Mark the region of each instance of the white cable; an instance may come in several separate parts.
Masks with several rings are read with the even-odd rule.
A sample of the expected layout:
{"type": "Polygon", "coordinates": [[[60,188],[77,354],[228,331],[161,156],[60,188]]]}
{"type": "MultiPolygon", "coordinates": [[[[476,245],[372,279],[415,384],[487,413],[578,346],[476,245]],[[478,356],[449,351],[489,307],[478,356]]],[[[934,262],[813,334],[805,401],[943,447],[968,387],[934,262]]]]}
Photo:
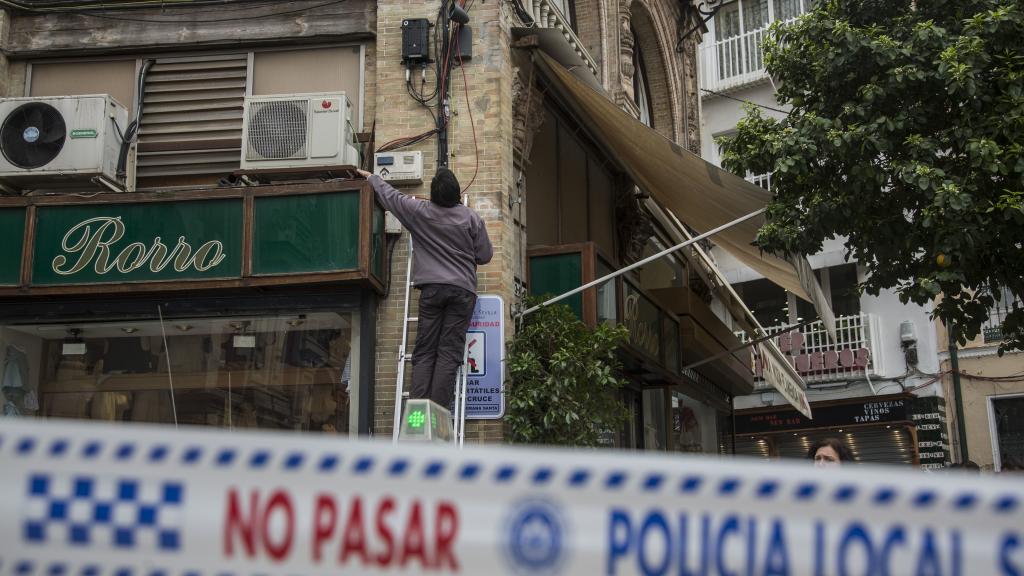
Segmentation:
{"type": "Polygon", "coordinates": [[[162,308],[158,303],[158,312],[160,323],[165,354],[167,362],[169,387],[171,396],[172,410],[175,428],[178,428],[178,419],[176,409],[175,395],[174,390],[169,347],[167,342],[166,333],[162,312],[162,308]]]}

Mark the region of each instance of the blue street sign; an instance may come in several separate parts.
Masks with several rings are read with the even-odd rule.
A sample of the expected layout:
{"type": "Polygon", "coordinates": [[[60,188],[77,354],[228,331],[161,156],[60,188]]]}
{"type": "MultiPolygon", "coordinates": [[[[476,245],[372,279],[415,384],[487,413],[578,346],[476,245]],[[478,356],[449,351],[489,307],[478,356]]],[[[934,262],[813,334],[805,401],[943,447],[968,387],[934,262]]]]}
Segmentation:
{"type": "Polygon", "coordinates": [[[504,365],[504,306],[502,298],[495,295],[479,295],[467,333],[466,343],[467,349],[467,392],[466,419],[493,419],[502,418],[504,411],[504,394],[503,387],[504,365]]]}

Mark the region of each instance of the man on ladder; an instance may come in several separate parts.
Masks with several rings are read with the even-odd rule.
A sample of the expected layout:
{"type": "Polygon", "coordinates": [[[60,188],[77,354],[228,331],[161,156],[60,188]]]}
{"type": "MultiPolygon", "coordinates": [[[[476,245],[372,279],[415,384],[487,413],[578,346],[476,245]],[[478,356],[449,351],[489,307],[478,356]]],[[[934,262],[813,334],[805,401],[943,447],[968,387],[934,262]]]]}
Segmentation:
{"type": "Polygon", "coordinates": [[[466,332],[476,303],[477,266],[488,263],[492,259],[493,250],[484,222],[474,211],[460,203],[461,188],[453,172],[442,166],[432,178],[430,200],[426,201],[402,194],[378,176],[362,170],[358,171],[372,186],[381,205],[388,210],[410,231],[415,248],[412,260],[412,279],[416,289],[421,289],[416,342],[413,355],[412,399],[428,398],[447,410],[451,405],[457,372],[464,358],[466,332]]]}

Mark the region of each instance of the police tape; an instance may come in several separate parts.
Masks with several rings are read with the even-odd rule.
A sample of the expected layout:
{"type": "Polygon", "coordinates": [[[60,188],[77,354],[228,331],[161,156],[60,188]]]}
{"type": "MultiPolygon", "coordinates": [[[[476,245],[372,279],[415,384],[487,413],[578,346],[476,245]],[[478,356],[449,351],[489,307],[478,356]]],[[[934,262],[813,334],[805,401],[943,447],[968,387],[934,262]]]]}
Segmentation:
{"type": "Polygon", "coordinates": [[[0,574],[63,576],[224,576],[369,573],[770,575],[923,574],[949,575],[1024,574],[1024,481],[867,466],[818,471],[802,463],[772,463],[741,459],[487,446],[457,451],[444,446],[344,440],[323,436],[48,421],[0,421],[0,574]]]}

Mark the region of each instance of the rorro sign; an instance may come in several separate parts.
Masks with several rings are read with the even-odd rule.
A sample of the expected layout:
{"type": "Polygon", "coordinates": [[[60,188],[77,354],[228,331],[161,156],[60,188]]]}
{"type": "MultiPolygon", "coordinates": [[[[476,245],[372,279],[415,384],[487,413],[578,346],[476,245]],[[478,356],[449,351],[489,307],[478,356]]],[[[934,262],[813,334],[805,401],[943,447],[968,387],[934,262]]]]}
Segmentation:
{"type": "Polygon", "coordinates": [[[120,195],[105,194],[92,198],[44,196],[0,199],[0,295],[18,295],[172,290],[180,287],[237,288],[272,285],[338,282],[357,283],[383,292],[386,257],[382,208],[375,202],[372,189],[363,181],[337,181],[318,185],[249,187],[219,191],[198,199],[193,191],[120,195]]]}

